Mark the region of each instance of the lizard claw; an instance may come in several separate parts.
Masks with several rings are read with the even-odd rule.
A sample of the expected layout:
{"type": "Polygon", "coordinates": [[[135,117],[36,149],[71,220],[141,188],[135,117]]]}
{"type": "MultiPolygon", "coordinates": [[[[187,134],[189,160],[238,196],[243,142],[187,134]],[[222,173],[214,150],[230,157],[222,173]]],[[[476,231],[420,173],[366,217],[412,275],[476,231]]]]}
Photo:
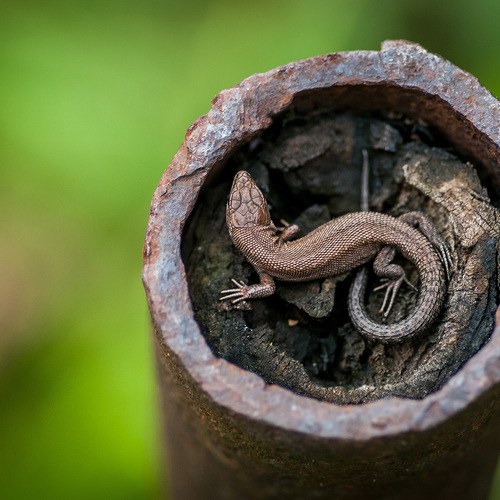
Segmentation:
{"type": "Polygon", "coordinates": [[[272,295],[275,291],[275,285],[272,277],[263,272],[260,273],[261,282],[257,284],[247,285],[242,281],[237,281],[233,278],[232,281],[236,288],[221,291],[221,294],[227,294],[218,300],[235,299],[231,301],[234,304],[248,299],[261,298],[272,295]]]}
{"type": "Polygon", "coordinates": [[[234,305],[235,304],[247,298],[248,286],[242,281],[237,282],[234,278],[230,280],[235,284],[237,288],[223,290],[219,293],[224,294],[229,294],[220,298],[219,301],[230,299],[236,299],[231,301],[234,305]]]}
{"type": "Polygon", "coordinates": [[[446,275],[449,281],[454,260],[453,255],[447,245],[443,240],[439,239],[439,240],[434,242],[435,249],[436,249],[440,257],[440,259],[444,266],[446,275]]]}
{"type": "Polygon", "coordinates": [[[279,231],[283,231],[288,227],[290,226],[290,222],[289,224],[285,219],[280,219],[280,223],[281,223],[283,227],[277,227],[276,229],[279,231]]]}
{"type": "Polygon", "coordinates": [[[385,287],[386,291],[382,305],[379,311],[384,317],[388,316],[392,308],[395,298],[400,287],[403,282],[407,284],[416,291],[418,290],[416,288],[404,275],[399,278],[391,280],[387,278],[383,279],[384,283],[381,285],[373,289],[373,291],[383,290],[385,287]]]}

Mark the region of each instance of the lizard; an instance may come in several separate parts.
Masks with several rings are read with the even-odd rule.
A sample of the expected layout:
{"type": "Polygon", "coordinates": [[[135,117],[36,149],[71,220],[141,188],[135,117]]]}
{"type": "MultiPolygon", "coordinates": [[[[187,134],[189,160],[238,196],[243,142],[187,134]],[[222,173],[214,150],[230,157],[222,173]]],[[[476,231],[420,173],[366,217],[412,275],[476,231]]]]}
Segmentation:
{"type": "Polygon", "coordinates": [[[262,298],[272,295],[276,289],[274,279],[296,282],[305,281],[337,275],[362,266],[351,285],[348,300],[348,311],[355,328],[367,338],[386,343],[394,343],[408,340],[428,328],[437,317],[444,303],[447,287],[451,258],[445,243],[428,217],[421,212],[409,212],[397,218],[378,212],[362,211],[345,214],[331,220],[301,238],[294,239],[301,229],[296,225],[291,225],[282,220],[283,227],[278,227],[273,223],[265,197],[248,172],[241,170],[235,175],[226,207],[226,223],[233,243],[253,266],[260,277],[260,283],[248,285],[241,281],[232,280],[236,288],[220,291],[224,296],[219,300],[230,300],[234,304],[247,299],[262,298]],[[405,282],[414,288],[407,278],[404,269],[392,262],[397,250],[416,266],[420,280],[420,292],[414,310],[401,321],[390,324],[375,322],[368,314],[363,301],[369,274],[364,264],[372,260],[375,273],[386,282],[374,290],[387,288],[380,312],[387,318],[401,284],[405,282]]]}

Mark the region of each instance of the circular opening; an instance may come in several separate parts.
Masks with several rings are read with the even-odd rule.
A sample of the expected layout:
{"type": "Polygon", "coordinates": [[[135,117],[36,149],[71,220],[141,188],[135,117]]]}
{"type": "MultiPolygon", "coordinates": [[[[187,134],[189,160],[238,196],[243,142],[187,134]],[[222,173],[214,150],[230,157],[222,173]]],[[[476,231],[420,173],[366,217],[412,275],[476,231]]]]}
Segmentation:
{"type": "MultiPolygon", "coordinates": [[[[470,243],[464,229],[456,228],[457,220],[475,221],[493,215],[493,205],[474,206],[470,199],[489,188],[492,203],[498,202],[496,182],[481,185],[480,178],[491,179],[478,147],[477,131],[438,97],[389,85],[357,85],[302,92],[295,96],[287,110],[274,117],[272,124],[226,158],[222,174],[213,177],[202,192],[183,237],[183,256],[196,318],[214,354],[262,377],[268,384],[276,384],[303,395],[340,404],[361,403],[387,397],[422,398],[441,388],[454,373],[487,342],[493,329],[493,317],[497,302],[496,275],[496,246],[489,241],[470,243]],[[360,210],[363,150],[368,153],[370,210],[396,216],[415,211],[428,215],[447,245],[454,262],[445,305],[437,321],[412,341],[389,345],[366,339],[353,326],[347,313],[347,299],[354,272],[331,278],[294,283],[279,280],[277,293],[268,298],[234,304],[219,300],[223,289],[232,288],[231,279],[253,284],[259,281],[256,271],[232,245],[226,225],[225,206],[235,171],[248,170],[267,198],[276,226],[281,219],[301,225],[303,236],[334,217],[360,210]],[[461,195],[453,185],[443,194],[443,186],[458,179],[468,184],[461,195]],[[472,142],[463,138],[477,137],[472,142]],[[476,171],[466,162],[472,161],[476,171]]],[[[387,319],[379,311],[386,291],[373,292],[381,284],[372,276],[366,301],[371,317],[380,324],[400,322],[417,306],[419,275],[404,259],[396,258],[395,263],[403,267],[412,286],[402,287],[387,319]]],[[[476,240],[493,237],[486,231],[478,232],[476,240]]]]}
{"type": "Polygon", "coordinates": [[[409,52],[416,51],[418,64],[407,58],[404,63],[424,77],[415,81],[415,74],[390,74],[382,64],[380,53],[354,53],[301,61],[263,75],[251,77],[238,86],[220,94],[208,115],[199,119],[189,130],[184,143],[160,182],[154,198],[145,247],[144,280],[153,317],[163,347],[179,373],[186,371],[191,384],[218,404],[240,414],[265,421],[277,426],[322,436],[361,439],[404,431],[427,428],[460,411],[497,383],[499,377],[497,335],[461,370],[437,392],[420,400],[384,399],[364,405],[343,407],[305,398],[273,385],[267,385],[256,375],[214,356],[203,340],[193,317],[179,251],[181,235],[178,228],[186,227],[183,237],[183,256],[196,249],[195,230],[196,210],[185,227],[185,222],[199,196],[199,207],[207,193],[212,192],[215,198],[228,195],[222,186],[225,181],[229,187],[232,174],[230,161],[254,148],[254,143],[271,124],[269,117],[280,120],[292,109],[299,113],[328,105],[336,112],[360,111],[357,94],[364,96],[365,110],[372,113],[402,109],[402,114],[412,119],[421,118],[442,135],[462,161],[472,159],[493,198],[497,198],[500,154],[497,137],[490,122],[500,115],[499,104],[469,75],[413,46],[409,46],[409,52]],[[438,76],[440,63],[452,77],[448,86],[442,84],[444,77],[438,76]],[[467,100],[462,99],[454,85],[454,80],[469,92],[467,100]],[[332,59],[341,61],[342,68],[331,64],[332,59]],[[367,69],[364,77],[360,65],[367,69]]]}

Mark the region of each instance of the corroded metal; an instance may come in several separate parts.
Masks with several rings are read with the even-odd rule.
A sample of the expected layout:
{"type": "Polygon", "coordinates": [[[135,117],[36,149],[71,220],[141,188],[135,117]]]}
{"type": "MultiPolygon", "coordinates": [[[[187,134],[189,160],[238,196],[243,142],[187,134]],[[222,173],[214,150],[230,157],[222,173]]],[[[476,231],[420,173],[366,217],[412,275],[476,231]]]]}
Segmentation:
{"type": "Polygon", "coordinates": [[[153,197],[144,250],[143,278],[153,322],[168,446],[170,476],[175,499],[334,498],[485,498],[496,462],[500,441],[500,325],[488,343],[438,391],[420,400],[392,398],[359,405],[338,406],[294,394],[284,388],[267,385],[259,376],[213,356],[194,318],[181,253],[182,229],[208,176],[221,170],[233,152],[272,124],[272,118],[289,109],[331,108],[392,111],[429,122],[465,157],[482,164],[493,185],[500,185],[500,104],[474,77],[417,45],[401,41],[384,42],[381,52],[366,51],[332,54],[295,62],[262,74],[254,75],[216,96],[208,113],[196,120],[162,178],[153,197]]]}

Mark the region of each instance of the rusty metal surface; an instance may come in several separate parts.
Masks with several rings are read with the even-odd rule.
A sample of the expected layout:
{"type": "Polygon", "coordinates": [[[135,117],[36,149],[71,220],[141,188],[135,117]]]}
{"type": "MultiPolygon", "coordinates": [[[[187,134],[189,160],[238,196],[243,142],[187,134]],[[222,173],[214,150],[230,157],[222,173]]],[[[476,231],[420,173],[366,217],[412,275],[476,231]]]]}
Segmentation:
{"type": "Polygon", "coordinates": [[[177,498],[274,498],[277,491],[316,499],[335,493],[338,498],[357,498],[363,491],[372,498],[401,498],[415,497],[417,485],[430,499],[453,492],[460,498],[481,498],[486,492],[499,445],[500,327],[495,330],[489,343],[438,391],[421,400],[391,398],[360,405],[337,406],[297,395],[278,386],[268,386],[260,377],[213,356],[193,316],[180,248],[183,226],[209,173],[220,170],[231,153],[271,124],[273,117],[291,108],[334,106],[339,109],[392,110],[423,119],[437,128],[462,154],[482,163],[496,184],[500,178],[500,104],[474,77],[414,44],[400,41],[384,42],[382,50],[332,54],[295,62],[262,74],[254,75],[216,96],[208,113],[198,119],[187,131],[185,141],[164,174],[153,197],[144,250],[143,279],[156,332],[160,384],[162,388],[170,447],[172,478],[177,498]],[[436,482],[437,473],[443,482],[448,477],[448,489],[436,482]],[[456,475],[450,476],[452,463],[456,475]],[[409,486],[404,492],[401,483],[409,486]]]}

